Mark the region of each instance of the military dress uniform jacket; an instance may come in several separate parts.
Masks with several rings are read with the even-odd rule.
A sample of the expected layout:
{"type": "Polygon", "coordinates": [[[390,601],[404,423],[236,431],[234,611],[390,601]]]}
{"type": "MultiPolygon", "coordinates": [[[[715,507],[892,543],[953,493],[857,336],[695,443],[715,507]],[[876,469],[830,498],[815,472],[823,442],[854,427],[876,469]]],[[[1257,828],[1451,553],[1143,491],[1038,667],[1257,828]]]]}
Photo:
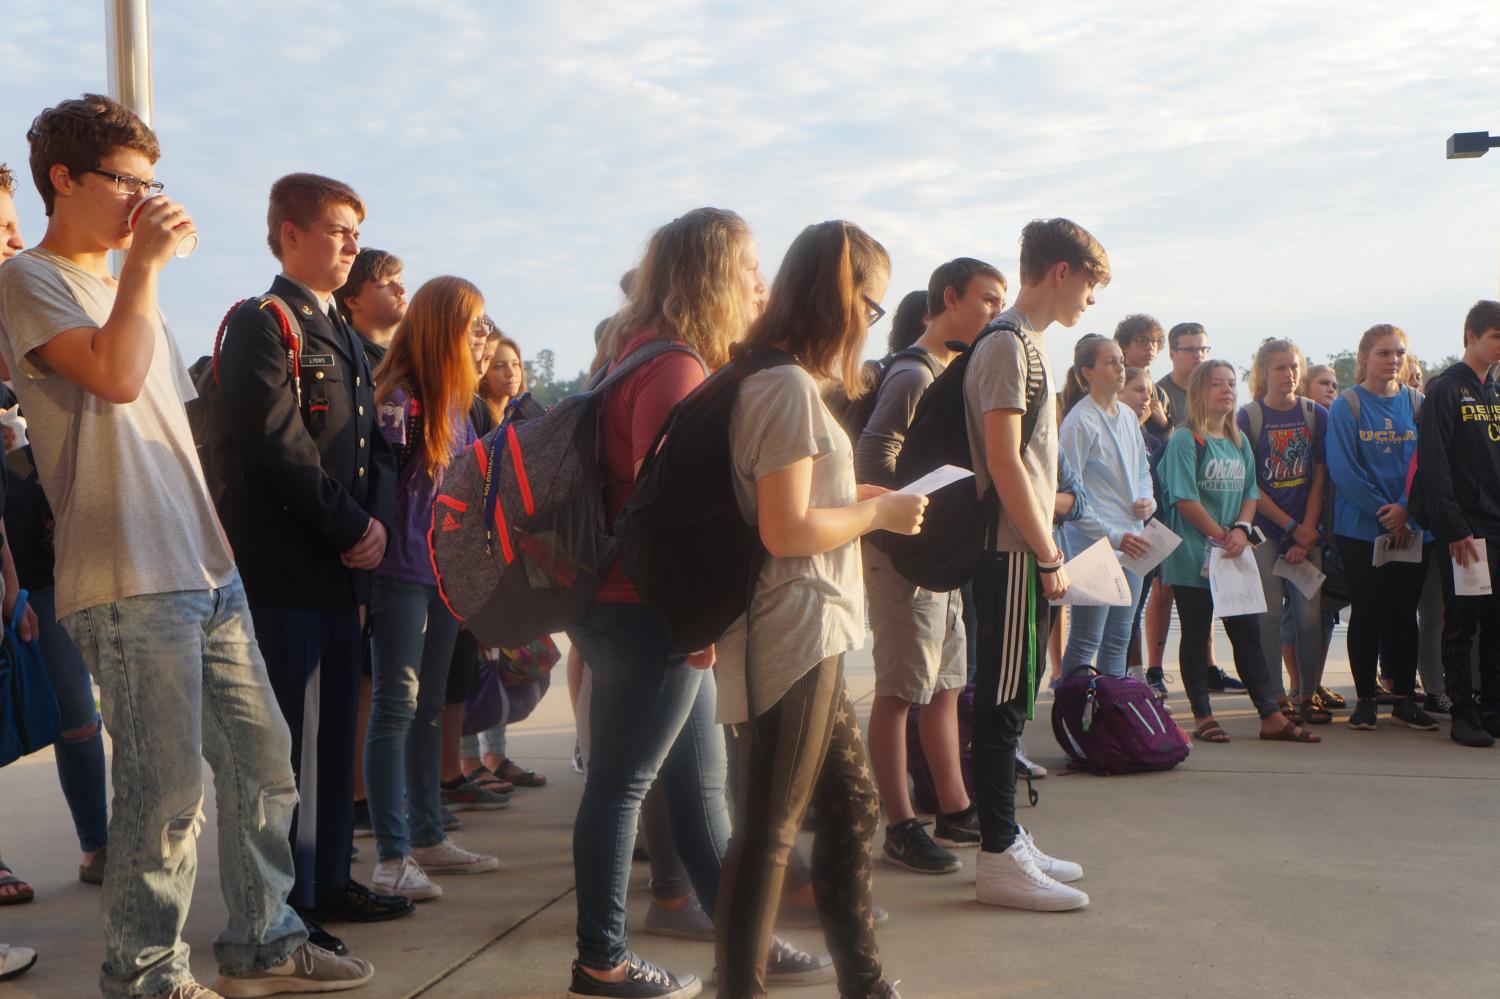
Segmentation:
{"type": "Polygon", "coordinates": [[[225,487],[219,511],[252,605],[322,609],[369,603],[371,572],[346,569],[339,556],[362,538],[372,515],[389,528],[394,515],[396,477],[392,451],[377,427],[373,380],[361,339],[343,320],[335,321],[306,289],[279,275],[269,290],[287,303],[301,327],[301,398],[299,406],[279,325],[272,311],[251,299],[231,316],[220,350],[214,421],[227,438],[222,461],[225,487]]]}

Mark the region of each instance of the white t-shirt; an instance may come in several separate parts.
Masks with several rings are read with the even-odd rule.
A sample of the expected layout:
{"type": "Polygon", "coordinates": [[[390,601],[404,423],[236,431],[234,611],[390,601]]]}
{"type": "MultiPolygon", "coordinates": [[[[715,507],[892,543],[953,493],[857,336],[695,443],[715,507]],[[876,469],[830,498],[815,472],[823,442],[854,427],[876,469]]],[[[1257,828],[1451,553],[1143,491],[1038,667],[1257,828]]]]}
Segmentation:
{"type": "Polygon", "coordinates": [[[35,248],[0,265],[0,350],[14,378],[14,388],[27,419],[40,481],[55,513],[57,617],[133,596],[225,586],[233,576],[234,564],[207,491],[183,405],[197,396],[172,337],[158,311],[152,361],[138,399],[125,405],[107,402],[57,374],[35,352],[65,330],[104,326],[114,305],[117,286],[48,251],[35,248]]]}
{"type": "MultiPolygon", "coordinates": [[[[768,557],[759,576],[749,612],[748,649],[746,616],[736,620],[717,645],[718,721],[728,724],[745,722],[774,706],[793,684],[824,659],[862,647],[865,632],[864,597],[860,546],[852,541],[824,554],[804,557],[768,557]]],[[[816,381],[798,365],[783,365],[755,373],[744,380],[730,418],[731,446],[736,494],[747,523],[757,524],[756,482],[805,458],[812,457],[811,508],[831,508],[848,505],[857,499],[850,440],[821,400],[816,381]]]]}

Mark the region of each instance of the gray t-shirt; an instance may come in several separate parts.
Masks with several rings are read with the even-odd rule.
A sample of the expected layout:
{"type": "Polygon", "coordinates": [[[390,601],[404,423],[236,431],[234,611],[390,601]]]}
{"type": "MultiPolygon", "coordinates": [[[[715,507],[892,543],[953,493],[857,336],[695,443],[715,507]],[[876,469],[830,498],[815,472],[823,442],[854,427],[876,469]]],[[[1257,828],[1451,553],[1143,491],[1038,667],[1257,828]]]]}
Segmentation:
{"type": "MultiPolygon", "coordinates": [[[[750,638],[747,649],[746,616],[736,621],[717,644],[718,720],[727,724],[742,723],[771,709],[793,684],[823,660],[862,646],[865,632],[863,579],[859,544],[851,542],[826,553],[807,557],[768,557],[756,585],[749,614],[750,638]]],[[[753,374],[744,380],[730,418],[731,446],[736,495],[747,523],[757,523],[757,481],[812,456],[811,508],[833,508],[851,504],[857,499],[851,447],[846,434],[823,404],[815,380],[798,365],[784,365],[753,374]]]]}
{"type": "Polygon", "coordinates": [[[854,449],[855,471],[860,481],[894,488],[895,467],[920,399],[936,377],[928,363],[921,358],[903,357],[893,362],[882,383],[873,408],[854,449]]]}
{"type": "Polygon", "coordinates": [[[1169,373],[1156,383],[1157,387],[1165,394],[1167,401],[1167,413],[1172,429],[1184,426],[1188,423],[1188,413],[1187,390],[1176,385],[1169,373]]]}
{"type": "Polygon", "coordinates": [[[138,399],[125,405],[107,402],[54,372],[35,351],[68,329],[103,327],[115,303],[116,286],[45,250],[34,249],[0,265],[0,350],[14,378],[14,387],[28,421],[40,481],[56,517],[57,617],[133,596],[220,587],[231,580],[235,567],[206,488],[183,405],[196,395],[176,346],[158,312],[152,362],[138,399]]]}
{"type": "MultiPolygon", "coordinates": [[[[982,497],[992,485],[984,450],[984,414],[996,410],[1018,410],[1025,414],[1028,367],[1027,352],[1018,337],[1004,330],[986,336],[975,348],[964,377],[965,415],[977,490],[982,497]]],[[[1044,375],[1043,397],[1035,427],[1023,455],[1023,465],[1045,521],[1050,524],[1057,490],[1058,423],[1054,384],[1042,338],[1026,315],[1013,307],[998,317],[1014,323],[1034,348],[1044,375]]],[[[997,537],[998,549],[1005,551],[1030,551],[1008,514],[1001,508],[997,537]]]]}

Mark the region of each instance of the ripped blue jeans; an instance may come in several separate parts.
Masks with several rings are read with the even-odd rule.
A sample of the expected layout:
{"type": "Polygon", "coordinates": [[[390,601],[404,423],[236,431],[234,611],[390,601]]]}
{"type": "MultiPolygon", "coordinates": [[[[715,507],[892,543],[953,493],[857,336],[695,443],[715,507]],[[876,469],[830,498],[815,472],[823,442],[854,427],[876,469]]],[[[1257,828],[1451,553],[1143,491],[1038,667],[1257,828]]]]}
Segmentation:
{"type": "Polygon", "coordinates": [[[282,963],[306,938],[305,926],[284,901],[294,879],[288,832],[297,793],[290,763],[291,736],[275,701],[256,640],[242,584],[236,575],[224,588],[137,596],[75,612],[61,620],[100,685],[103,720],[112,740],[113,799],[109,827],[109,864],[101,905],[105,944],[100,986],[107,997],[156,996],[192,980],[188,947],[181,938],[197,872],[196,839],[203,821],[202,760],[212,767],[216,794],[220,879],[230,921],[213,945],[218,965],[224,973],[248,973],[282,963]]]}

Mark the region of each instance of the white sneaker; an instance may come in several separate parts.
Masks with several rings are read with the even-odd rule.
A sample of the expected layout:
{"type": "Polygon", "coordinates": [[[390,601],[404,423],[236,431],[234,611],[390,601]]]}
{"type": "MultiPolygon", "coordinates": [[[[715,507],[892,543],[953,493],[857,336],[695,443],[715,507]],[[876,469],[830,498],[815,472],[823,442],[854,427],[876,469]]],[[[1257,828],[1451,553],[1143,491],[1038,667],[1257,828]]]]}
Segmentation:
{"type": "Polygon", "coordinates": [[[440,843],[429,847],[412,847],[411,857],[427,872],[434,875],[451,874],[475,874],[495,870],[500,866],[496,856],[476,853],[462,848],[450,837],[445,837],[440,843]]]}
{"type": "Polygon", "coordinates": [[[378,893],[404,896],[415,901],[437,898],[442,895],[443,889],[431,881],[418,863],[409,855],[396,860],[378,861],[371,879],[371,886],[378,893]]]}
{"type": "Polygon", "coordinates": [[[1051,857],[1037,848],[1031,835],[1023,828],[1019,828],[1019,839],[1027,846],[1037,867],[1041,872],[1057,881],[1067,883],[1075,882],[1081,879],[1084,873],[1082,867],[1076,863],[1051,857]]]}
{"type": "Polygon", "coordinates": [[[1025,841],[1019,838],[1004,854],[980,851],[976,859],[976,899],[985,904],[1040,911],[1064,911],[1082,908],[1090,902],[1087,894],[1060,883],[1039,870],[1025,841]]]}
{"type": "Polygon", "coordinates": [[[1034,780],[1048,777],[1048,771],[1045,767],[1030,760],[1026,753],[1024,744],[1018,741],[1015,755],[1017,775],[1023,778],[1028,775],[1034,780]]]}

